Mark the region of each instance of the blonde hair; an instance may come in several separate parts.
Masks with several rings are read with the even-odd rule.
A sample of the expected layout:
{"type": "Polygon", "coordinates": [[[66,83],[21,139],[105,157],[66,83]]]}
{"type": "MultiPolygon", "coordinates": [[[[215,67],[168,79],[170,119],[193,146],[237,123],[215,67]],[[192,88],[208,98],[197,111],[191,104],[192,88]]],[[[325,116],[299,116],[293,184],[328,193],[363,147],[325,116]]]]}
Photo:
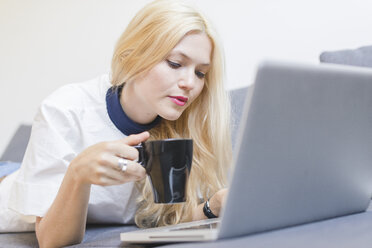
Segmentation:
{"type": "Polygon", "coordinates": [[[148,179],[138,182],[137,186],[141,189],[142,193],[138,200],[140,204],[135,216],[135,221],[138,226],[145,227],[168,225],[192,220],[192,212],[202,200],[209,198],[220,189],[226,186],[226,176],[228,167],[231,161],[230,118],[230,106],[228,96],[223,87],[224,71],[224,63],[222,51],[215,33],[209,23],[201,14],[191,7],[179,1],[171,0],[156,0],[145,6],[132,20],[120,38],[116,46],[112,61],[112,85],[118,86],[135,79],[149,71],[154,66],[165,59],[168,54],[180,41],[186,35],[191,32],[202,32],[208,36],[212,44],[211,64],[210,69],[205,77],[205,85],[200,95],[182,114],[176,121],[162,120],[158,126],[150,130],[151,139],[175,138],[180,137],[194,139],[194,153],[191,172],[187,188],[187,198],[185,203],[179,204],[155,204],[148,179]]]}

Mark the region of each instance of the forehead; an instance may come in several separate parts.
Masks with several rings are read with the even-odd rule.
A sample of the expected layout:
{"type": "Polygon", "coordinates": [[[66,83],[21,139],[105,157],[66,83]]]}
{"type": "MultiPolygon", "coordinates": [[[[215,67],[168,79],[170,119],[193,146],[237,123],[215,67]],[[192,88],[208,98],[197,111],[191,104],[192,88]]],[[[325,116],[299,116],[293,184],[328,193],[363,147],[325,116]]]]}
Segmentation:
{"type": "Polygon", "coordinates": [[[170,55],[177,55],[186,57],[194,62],[198,64],[210,64],[210,61],[212,49],[212,44],[208,36],[204,33],[191,33],[184,36],[178,44],[171,50],[170,55]]]}

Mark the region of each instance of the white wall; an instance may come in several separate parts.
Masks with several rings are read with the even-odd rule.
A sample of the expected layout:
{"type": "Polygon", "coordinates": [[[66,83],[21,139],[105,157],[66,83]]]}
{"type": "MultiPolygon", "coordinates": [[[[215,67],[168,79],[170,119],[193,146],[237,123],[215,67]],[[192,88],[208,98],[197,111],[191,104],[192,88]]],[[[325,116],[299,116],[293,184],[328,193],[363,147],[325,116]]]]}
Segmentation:
{"type": "MultiPolygon", "coordinates": [[[[0,155],[20,123],[31,123],[39,103],[51,92],[63,84],[86,80],[109,70],[111,54],[116,40],[131,18],[148,0],[88,0],[0,0],[0,111],[1,115],[0,134],[0,155]]],[[[372,45],[372,2],[363,0],[304,0],[189,0],[199,7],[213,21],[225,45],[227,72],[227,89],[235,88],[251,84],[255,67],[260,60],[268,58],[317,63],[320,51],[353,48],[365,45],[372,45]]]]}

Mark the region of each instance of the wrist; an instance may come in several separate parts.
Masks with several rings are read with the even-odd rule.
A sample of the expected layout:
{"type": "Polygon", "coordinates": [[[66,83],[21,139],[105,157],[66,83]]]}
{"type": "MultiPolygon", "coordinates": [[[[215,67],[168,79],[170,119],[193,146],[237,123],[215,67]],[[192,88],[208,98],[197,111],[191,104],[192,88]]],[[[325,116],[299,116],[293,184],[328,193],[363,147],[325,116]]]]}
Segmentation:
{"type": "Polygon", "coordinates": [[[81,172],[82,172],[77,163],[73,162],[75,161],[73,160],[68,167],[66,172],[65,177],[67,177],[70,182],[71,183],[77,187],[89,187],[92,185],[88,182],[87,182],[81,174],[81,172]]]}
{"type": "Polygon", "coordinates": [[[210,207],[213,213],[216,213],[216,215],[219,215],[221,207],[221,204],[219,192],[216,193],[209,199],[210,207]]]}

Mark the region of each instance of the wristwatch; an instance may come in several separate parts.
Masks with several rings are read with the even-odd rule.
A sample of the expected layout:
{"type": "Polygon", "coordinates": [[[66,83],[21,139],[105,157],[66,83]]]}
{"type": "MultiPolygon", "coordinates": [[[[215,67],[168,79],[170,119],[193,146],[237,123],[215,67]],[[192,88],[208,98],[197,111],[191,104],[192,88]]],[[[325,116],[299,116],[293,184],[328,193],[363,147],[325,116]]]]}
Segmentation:
{"type": "Polygon", "coordinates": [[[209,198],[205,203],[203,209],[204,214],[207,218],[211,219],[209,218],[216,218],[219,217],[214,214],[213,213],[210,208],[209,202],[209,198]]]}

